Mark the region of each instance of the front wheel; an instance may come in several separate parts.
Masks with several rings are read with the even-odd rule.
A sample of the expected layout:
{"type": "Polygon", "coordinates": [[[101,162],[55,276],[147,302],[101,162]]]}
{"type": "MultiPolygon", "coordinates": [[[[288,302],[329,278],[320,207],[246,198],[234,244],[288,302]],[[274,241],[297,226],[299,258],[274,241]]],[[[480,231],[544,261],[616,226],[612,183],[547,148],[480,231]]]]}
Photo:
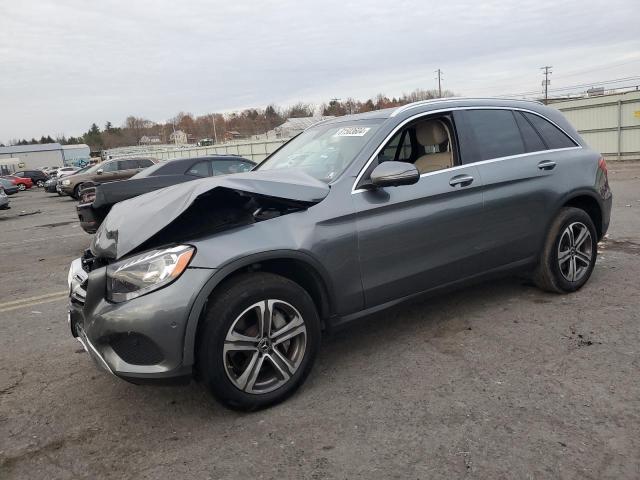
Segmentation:
{"type": "Polygon", "coordinates": [[[19,183],[17,186],[18,190],[22,191],[26,190],[26,185],[22,183],[19,183]]]}
{"type": "Polygon", "coordinates": [[[597,232],[590,216],[584,211],[577,208],[568,207],[561,209],[551,226],[547,235],[544,248],[534,275],[534,281],[543,290],[558,293],[566,293],[573,292],[579,289],[588,281],[595,265],[597,254],[597,232]]]}
{"type": "Polygon", "coordinates": [[[242,410],[255,410],[283,401],[303,383],[312,368],[320,343],[320,321],[313,301],[307,292],[297,284],[281,276],[268,273],[250,273],[233,278],[215,293],[203,319],[204,324],[198,336],[197,357],[197,371],[200,378],[217,399],[229,407],[242,410]]]}
{"type": "Polygon", "coordinates": [[[36,186],[41,188],[44,187],[45,182],[43,180],[39,180],[36,182],[36,186]]]}
{"type": "Polygon", "coordinates": [[[84,187],[85,186],[81,183],[74,188],[72,196],[73,199],[78,200],[80,199],[80,192],[84,187]]]}

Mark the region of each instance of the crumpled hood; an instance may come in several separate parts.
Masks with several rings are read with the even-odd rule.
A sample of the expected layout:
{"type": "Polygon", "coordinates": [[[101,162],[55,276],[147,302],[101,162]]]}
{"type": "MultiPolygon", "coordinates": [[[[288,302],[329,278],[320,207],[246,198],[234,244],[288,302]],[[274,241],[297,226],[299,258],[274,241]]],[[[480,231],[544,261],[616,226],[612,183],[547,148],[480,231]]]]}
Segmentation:
{"type": "Polygon", "coordinates": [[[217,189],[225,189],[248,196],[270,198],[288,202],[292,205],[306,208],[323,200],[329,192],[329,186],[299,170],[293,169],[275,169],[273,170],[259,170],[243,173],[207,178],[171,186],[135,197],[115,204],[95,234],[91,247],[92,253],[97,257],[119,259],[144,243],[178,218],[201,196],[217,189]]]}

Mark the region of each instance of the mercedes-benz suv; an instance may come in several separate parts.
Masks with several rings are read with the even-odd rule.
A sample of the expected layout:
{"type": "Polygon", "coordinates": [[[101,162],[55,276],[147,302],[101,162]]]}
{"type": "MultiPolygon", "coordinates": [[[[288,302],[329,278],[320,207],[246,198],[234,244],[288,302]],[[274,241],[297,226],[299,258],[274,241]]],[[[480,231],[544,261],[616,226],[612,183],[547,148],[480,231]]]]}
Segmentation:
{"type": "Polygon", "coordinates": [[[251,172],[203,179],[162,189],[116,204],[97,231],[89,251],[73,262],[69,274],[71,331],[99,363],[112,374],[135,383],[198,378],[219,400],[236,409],[256,409],[285,399],[305,380],[314,362],[323,332],[407,299],[498,274],[527,272],[543,290],[560,293],[575,292],[587,282],[596,263],[597,243],[608,229],[611,201],[606,164],[557,110],[536,102],[455,98],[420,102],[400,107],[332,119],[316,124],[285,144],[251,172]]]}

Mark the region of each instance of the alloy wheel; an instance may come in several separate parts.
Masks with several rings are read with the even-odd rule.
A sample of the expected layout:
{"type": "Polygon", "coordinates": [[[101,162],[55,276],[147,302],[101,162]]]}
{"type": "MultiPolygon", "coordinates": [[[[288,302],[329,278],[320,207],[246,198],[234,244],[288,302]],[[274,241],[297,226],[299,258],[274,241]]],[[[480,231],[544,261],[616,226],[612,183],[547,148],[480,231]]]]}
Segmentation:
{"type": "Polygon", "coordinates": [[[269,299],[255,303],[243,311],[234,321],[228,331],[224,341],[223,354],[224,367],[228,377],[237,388],[247,393],[262,394],[271,392],[286,384],[297,371],[304,357],[307,340],[307,330],[301,314],[290,304],[281,300],[269,299]]]}
{"type": "Polygon", "coordinates": [[[559,269],[565,279],[571,282],[576,282],[582,279],[589,269],[593,260],[593,250],[591,234],[587,226],[580,222],[573,222],[562,232],[558,246],[557,256],[559,269]]]}
{"type": "Polygon", "coordinates": [[[19,184],[18,185],[18,190],[23,191],[27,188],[26,187],[25,184],[21,183],[19,184]]]}

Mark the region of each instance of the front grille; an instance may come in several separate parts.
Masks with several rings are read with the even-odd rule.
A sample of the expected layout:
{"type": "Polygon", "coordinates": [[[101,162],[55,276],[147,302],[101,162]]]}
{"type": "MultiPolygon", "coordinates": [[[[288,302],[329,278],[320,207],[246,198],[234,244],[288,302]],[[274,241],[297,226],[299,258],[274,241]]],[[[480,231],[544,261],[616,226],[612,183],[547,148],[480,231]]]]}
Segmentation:
{"type": "Polygon", "coordinates": [[[158,346],[150,339],[144,335],[136,333],[128,333],[124,334],[118,334],[111,337],[109,344],[116,354],[122,358],[125,362],[135,365],[153,365],[159,363],[163,360],[163,356],[158,346]]]}

